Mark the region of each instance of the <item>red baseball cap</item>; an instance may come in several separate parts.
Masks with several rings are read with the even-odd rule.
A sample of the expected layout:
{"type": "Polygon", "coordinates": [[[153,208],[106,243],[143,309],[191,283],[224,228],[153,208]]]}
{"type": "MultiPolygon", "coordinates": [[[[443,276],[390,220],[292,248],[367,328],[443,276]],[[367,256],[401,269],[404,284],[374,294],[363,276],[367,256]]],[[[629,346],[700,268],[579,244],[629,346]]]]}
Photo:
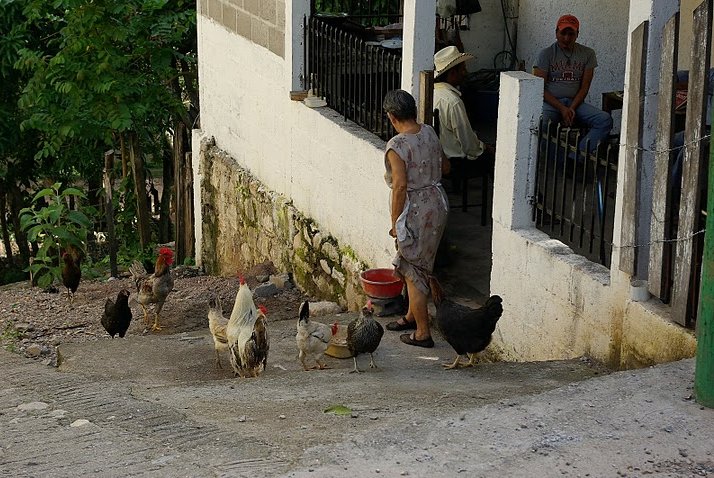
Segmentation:
{"type": "Polygon", "coordinates": [[[579,23],[578,19],[574,16],[570,14],[567,14],[560,17],[557,22],[557,30],[561,31],[566,28],[571,28],[575,30],[575,31],[579,31],[579,23]]]}

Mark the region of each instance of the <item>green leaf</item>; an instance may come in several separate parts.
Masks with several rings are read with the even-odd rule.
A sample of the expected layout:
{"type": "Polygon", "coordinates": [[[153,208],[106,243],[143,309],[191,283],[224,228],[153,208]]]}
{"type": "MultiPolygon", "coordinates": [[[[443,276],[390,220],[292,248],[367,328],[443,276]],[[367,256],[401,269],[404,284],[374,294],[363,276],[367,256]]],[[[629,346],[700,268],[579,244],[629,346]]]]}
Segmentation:
{"type": "Polygon", "coordinates": [[[50,222],[50,223],[55,224],[59,221],[61,214],[60,206],[49,209],[51,208],[47,208],[48,218],[50,222]]]}
{"type": "Polygon", "coordinates": [[[55,193],[54,189],[49,188],[45,188],[37,193],[34,197],[32,202],[36,202],[38,200],[47,196],[54,195],[55,193]]]}
{"type": "Polygon", "coordinates": [[[34,224],[34,216],[31,214],[22,214],[20,218],[20,225],[22,230],[26,230],[31,224],[34,224]]]}
{"type": "Polygon", "coordinates": [[[352,409],[348,407],[341,405],[332,405],[324,410],[324,413],[332,413],[336,415],[341,416],[351,415],[352,413],[352,409]]]}
{"type": "Polygon", "coordinates": [[[28,239],[31,243],[32,242],[36,241],[39,234],[43,232],[44,232],[44,227],[41,223],[30,228],[27,233],[28,239]]]}
{"type": "Polygon", "coordinates": [[[91,222],[83,212],[76,210],[72,210],[68,212],[67,219],[75,223],[83,228],[88,229],[91,227],[91,222]]]}
{"type": "Polygon", "coordinates": [[[54,277],[50,274],[42,274],[37,280],[38,287],[45,288],[51,285],[54,280],[54,277]]]}
{"type": "Polygon", "coordinates": [[[64,190],[61,195],[63,197],[69,196],[70,195],[82,198],[86,198],[86,196],[83,191],[80,190],[76,188],[69,187],[64,190]]]}

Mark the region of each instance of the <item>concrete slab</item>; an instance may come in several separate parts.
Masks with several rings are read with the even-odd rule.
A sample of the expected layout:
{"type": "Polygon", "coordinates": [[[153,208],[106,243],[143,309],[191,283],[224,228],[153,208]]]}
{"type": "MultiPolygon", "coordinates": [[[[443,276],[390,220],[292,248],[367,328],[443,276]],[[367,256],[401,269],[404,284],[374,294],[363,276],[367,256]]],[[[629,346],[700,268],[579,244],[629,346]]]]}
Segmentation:
{"type": "MultiPolygon", "coordinates": [[[[164,476],[270,476],[318,472],[318,476],[376,475],[378,468],[391,477],[406,471],[413,476],[444,476],[452,467],[443,468],[436,459],[456,462],[469,471],[479,461],[471,450],[459,455],[450,438],[455,423],[471,436],[460,447],[472,441],[486,443],[479,411],[489,406],[499,415],[529,397],[600,375],[603,371],[581,360],[543,363],[485,363],[471,370],[443,371],[439,363],[454,358],[451,348],[437,337],[434,349],[412,348],[399,342],[398,333],[386,332],[375,358],[380,369],[351,375],[352,361],[328,358],[329,370],[304,372],[297,361],[294,320],[270,322],[271,352],[267,371],[260,379],[235,379],[229,369],[215,370],[213,363],[213,348],[207,331],[170,335],[132,336],[125,340],[103,338],[97,341],[61,346],[62,365],[56,370],[0,350],[0,422],[0,466],[12,476],[33,475],[74,476],[92,473],[164,476]],[[353,411],[348,417],[323,412],[332,405],[343,405],[353,411]],[[20,404],[42,402],[49,406],[37,411],[21,410],[20,404]]],[[[521,417],[508,419],[510,433],[520,430],[521,417]]],[[[368,358],[360,357],[361,368],[367,368],[368,358]]],[[[346,314],[338,318],[345,324],[350,318],[346,314]]]]}

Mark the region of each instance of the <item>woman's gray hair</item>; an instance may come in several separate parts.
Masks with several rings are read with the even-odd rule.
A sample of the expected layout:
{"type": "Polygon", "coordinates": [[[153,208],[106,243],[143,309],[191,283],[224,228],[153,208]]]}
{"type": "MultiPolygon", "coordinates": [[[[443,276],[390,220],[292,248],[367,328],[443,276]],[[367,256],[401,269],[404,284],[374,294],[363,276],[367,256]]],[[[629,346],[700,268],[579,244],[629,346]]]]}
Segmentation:
{"type": "Polygon", "coordinates": [[[383,108],[386,112],[390,113],[397,119],[401,121],[409,119],[416,119],[417,115],[417,110],[415,100],[412,95],[405,91],[400,89],[388,91],[383,101],[383,108]]]}

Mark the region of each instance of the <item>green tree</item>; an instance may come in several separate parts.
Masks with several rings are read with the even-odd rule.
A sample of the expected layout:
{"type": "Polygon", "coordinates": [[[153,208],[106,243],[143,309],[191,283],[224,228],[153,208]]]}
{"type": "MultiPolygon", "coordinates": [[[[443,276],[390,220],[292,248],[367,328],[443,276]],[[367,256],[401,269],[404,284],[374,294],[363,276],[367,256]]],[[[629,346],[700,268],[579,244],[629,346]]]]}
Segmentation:
{"type": "Polygon", "coordinates": [[[119,2],[107,0],[0,0],[11,5],[13,14],[22,6],[22,31],[33,30],[40,41],[20,41],[7,48],[18,58],[14,62],[21,92],[18,100],[21,131],[37,139],[37,143],[26,151],[31,151],[34,175],[68,182],[80,177],[87,180],[91,204],[98,204],[98,197],[92,197],[99,189],[104,150],[121,149],[124,158],[131,157],[142,248],[150,241],[149,214],[144,186],[144,157],[161,158],[165,182],[162,220],[167,221],[173,174],[172,152],[180,143],[186,151],[198,112],[196,61],[195,2],[182,0],[124,0],[119,2]]]}

